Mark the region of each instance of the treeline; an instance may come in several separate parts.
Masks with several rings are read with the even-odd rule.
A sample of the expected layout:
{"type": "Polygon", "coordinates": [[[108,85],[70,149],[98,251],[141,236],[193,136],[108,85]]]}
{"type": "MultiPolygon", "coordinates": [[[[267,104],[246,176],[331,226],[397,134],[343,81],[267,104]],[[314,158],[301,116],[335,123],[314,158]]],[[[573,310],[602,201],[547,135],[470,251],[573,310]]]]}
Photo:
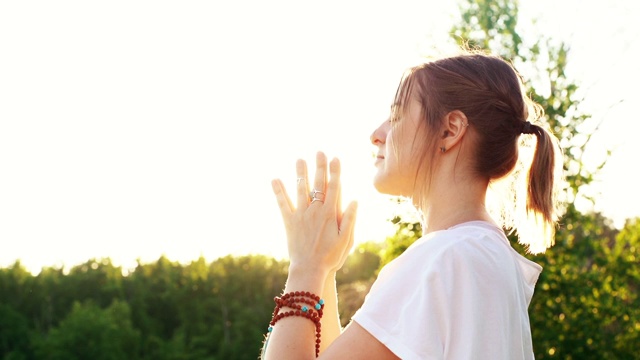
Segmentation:
{"type": "MultiPolygon", "coordinates": [[[[236,257],[227,256],[208,263],[202,257],[185,265],[162,257],[155,262],[139,265],[128,274],[109,260],[92,260],[66,271],[59,268],[45,268],[37,275],[32,275],[19,262],[0,270],[0,359],[257,359],[273,307],[273,297],[282,292],[288,264],[262,255],[236,257]]],[[[621,231],[611,227],[606,219],[596,214],[583,215],[570,208],[558,233],[556,245],[544,255],[530,256],[514,242],[514,247],[544,267],[530,307],[530,313],[536,357],[540,359],[638,359],[640,342],[640,220],[629,221],[621,231]]],[[[396,219],[397,233],[382,243],[366,243],[358,246],[338,275],[340,310],[344,326],[360,306],[380,267],[394,258],[421,235],[419,225],[396,219]]]]}
{"type": "Polygon", "coordinates": [[[6,359],[256,359],[273,307],[272,298],[281,291],[286,278],[287,264],[262,256],[232,257],[228,256],[208,263],[202,258],[185,265],[169,261],[165,256],[150,264],[138,264],[134,271],[125,277],[121,268],[112,264],[110,260],[90,261],[73,268],[66,274],[59,268],[45,268],[35,277],[17,262],[11,267],[0,270],[0,357],[6,359]]]}
{"type": "MultiPolygon", "coordinates": [[[[282,292],[289,263],[260,255],[238,257],[227,256],[208,263],[202,258],[187,264],[169,261],[165,256],[150,264],[139,263],[130,274],[107,259],[90,261],[65,271],[60,268],[45,268],[37,275],[33,275],[18,261],[8,268],[0,269],[0,358],[7,360],[30,359],[93,359],[257,359],[274,304],[272,299],[282,292]]],[[[341,311],[346,322],[359,306],[380,263],[377,251],[361,246],[354,254],[339,276],[340,291],[345,294],[341,311]]]]}

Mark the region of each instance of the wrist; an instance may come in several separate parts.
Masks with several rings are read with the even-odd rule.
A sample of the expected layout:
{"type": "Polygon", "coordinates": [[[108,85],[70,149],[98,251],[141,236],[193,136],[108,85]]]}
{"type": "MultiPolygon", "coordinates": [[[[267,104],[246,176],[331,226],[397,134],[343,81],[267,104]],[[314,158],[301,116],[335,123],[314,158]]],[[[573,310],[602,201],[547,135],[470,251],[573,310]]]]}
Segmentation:
{"type": "Polygon", "coordinates": [[[308,291],[313,293],[320,294],[323,292],[325,283],[328,276],[328,272],[303,266],[290,265],[289,270],[288,277],[285,289],[285,292],[300,291],[308,291]]]}
{"type": "Polygon", "coordinates": [[[337,272],[335,271],[332,271],[328,272],[326,277],[325,278],[325,284],[335,284],[336,280],[336,276],[337,272]]]}

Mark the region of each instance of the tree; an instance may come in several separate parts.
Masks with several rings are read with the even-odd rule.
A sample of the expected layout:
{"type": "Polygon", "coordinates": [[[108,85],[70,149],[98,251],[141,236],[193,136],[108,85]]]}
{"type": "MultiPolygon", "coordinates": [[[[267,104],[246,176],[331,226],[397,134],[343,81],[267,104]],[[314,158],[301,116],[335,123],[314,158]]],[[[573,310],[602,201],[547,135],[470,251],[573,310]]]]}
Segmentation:
{"type": "Polygon", "coordinates": [[[355,312],[362,306],[365,297],[374,281],[381,263],[381,255],[383,251],[382,244],[375,242],[366,242],[358,245],[353,252],[347,259],[344,265],[336,275],[336,281],[339,298],[338,308],[342,327],[346,326],[350,321],[355,312]]]}
{"type": "Polygon", "coordinates": [[[127,304],[116,300],[108,308],[103,309],[91,301],[83,303],[76,302],[68,316],[60,322],[59,326],[51,330],[42,342],[38,344],[36,349],[39,359],[62,360],[70,360],[93,359],[98,360],[135,359],[139,357],[139,351],[138,347],[140,338],[139,332],[133,328],[130,317],[130,310],[127,304]]]}
{"type": "Polygon", "coordinates": [[[589,143],[591,136],[579,131],[592,117],[582,112],[580,105],[583,99],[578,96],[579,85],[565,75],[569,59],[570,47],[566,43],[547,36],[538,37],[532,40],[520,36],[518,26],[518,0],[463,0],[461,7],[461,22],[452,28],[453,39],[460,45],[487,50],[511,62],[524,75],[526,90],[533,100],[542,106],[545,115],[544,119],[552,131],[561,141],[561,145],[564,150],[564,170],[567,177],[566,200],[571,204],[589,184],[593,182],[595,173],[604,166],[605,162],[592,169],[585,166],[582,157],[589,143]]]}
{"type": "Polygon", "coordinates": [[[28,322],[26,318],[9,305],[0,303],[0,354],[5,359],[26,359],[30,353],[30,331],[28,322]]]}
{"type": "MultiPolygon", "coordinates": [[[[33,276],[18,262],[8,268],[0,270],[0,358],[7,359],[179,359],[256,359],[274,306],[273,298],[281,292],[285,282],[288,263],[264,256],[254,255],[239,257],[227,256],[208,263],[202,257],[185,265],[171,261],[164,256],[149,264],[139,263],[135,270],[126,276],[108,260],[91,260],[72,268],[67,274],[62,268],[44,268],[37,276],[33,276]]],[[[374,264],[363,262],[363,267],[375,268],[374,264]]]]}
{"type": "Polygon", "coordinates": [[[611,227],[608,220],[599,214],[579,214],[572,206],[566,216],[579,220],[579,227],[574,223],[558,231],[556,245],[543,254],[531,257],[533,261],[543,266],[543,271],[538,280],[535,293],[529,308],[534,347],[537,358],[544,359],[581,359],[595,356],[600,359],[630,358],[621,355],[620,350],[612,346],[617,335],[615,328],[610,326],[620,317],[626,306],[617,293],[621,284],[627,282],[628,278],[613,279],[610,268],[613,258],[608,254],[614,245],[617,231],[611,227]]]}
{"type": "Polygon", "coordinates": [[[210,273],[213,278],[213,288],[209,296],[213,296],[217,304],[216,310],[212,315],[216,318],[214,323],[218,348],[216,354],[219,358],[248,359],[254,359],[259,355],[262,342],[266,333],[266,327],[270,320],[274,306],[273,300],[275,296],[281,294],[286,278],[288,264],[263,256],[251,256],[235,257],[229,256],[221,258],[212,263],[210,273]]]}

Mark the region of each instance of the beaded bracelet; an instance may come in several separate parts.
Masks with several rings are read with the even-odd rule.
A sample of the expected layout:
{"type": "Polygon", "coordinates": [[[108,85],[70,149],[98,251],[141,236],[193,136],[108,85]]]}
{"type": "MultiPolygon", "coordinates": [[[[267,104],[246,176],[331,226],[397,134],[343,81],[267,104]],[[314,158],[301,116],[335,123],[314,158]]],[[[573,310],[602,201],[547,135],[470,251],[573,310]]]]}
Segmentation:
{"type": "Polygon", "coordinates": [[[316,328],[316,339],[315,343],[316,357],[319,356],[321,337],[321,319],[323,315],[324,304],[324,300],[318,296],[309,292],[294,291],[283,295],[280,297],[275,297],[274,301],[276,305],[273,314],[272,319],[269,324],[268,332],[271,333],[275,324],[280,320],[286,317],[295,316],[305,317],[313,322],[316,328]],[[280,310],[285,307],[291,308],[292,310],[280,313],[280,310]]]}

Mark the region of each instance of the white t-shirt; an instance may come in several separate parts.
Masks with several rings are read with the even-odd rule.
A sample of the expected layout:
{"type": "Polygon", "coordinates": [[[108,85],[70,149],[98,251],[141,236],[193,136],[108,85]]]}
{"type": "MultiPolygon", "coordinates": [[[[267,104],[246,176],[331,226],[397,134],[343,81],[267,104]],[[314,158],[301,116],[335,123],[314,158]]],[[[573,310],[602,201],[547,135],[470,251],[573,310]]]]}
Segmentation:
{"type": "Polygon", "coordinates": [[[475,221],[457,225],[449,229],[430,233],[415,242],[401,255],[383,268],[361,307],[352,319],[375,337],[401,359],[473,359],[508,360],[534,359],[529,320],[527,309],[533,294],[534,287],[542,268],[518,254],[510,245],[502,230],[487,222],[475,221]]]}

